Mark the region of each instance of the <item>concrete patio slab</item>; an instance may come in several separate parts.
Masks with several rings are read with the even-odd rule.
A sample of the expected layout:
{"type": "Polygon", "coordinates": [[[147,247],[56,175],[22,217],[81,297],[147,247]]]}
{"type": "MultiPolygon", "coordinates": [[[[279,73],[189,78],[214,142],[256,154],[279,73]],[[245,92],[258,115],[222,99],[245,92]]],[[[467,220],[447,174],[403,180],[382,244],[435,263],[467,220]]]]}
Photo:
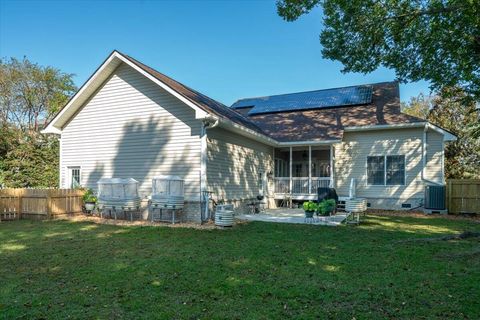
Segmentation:
{"type": "Polygon", "coordinates": [[[344,213],[339,213],[335,215],[331,216],[321,217],[306,220],[305,217],[304,210],[300,209],[278,208],[280,209],[270,209],[263,213],[255,214],[251,214],[235,215],[235,218],[241,220],[256,221],[271,222],[282,223],[305,224],[319,225],[336,226],[340,225],[346,218],[348,216],[344,213]]]}

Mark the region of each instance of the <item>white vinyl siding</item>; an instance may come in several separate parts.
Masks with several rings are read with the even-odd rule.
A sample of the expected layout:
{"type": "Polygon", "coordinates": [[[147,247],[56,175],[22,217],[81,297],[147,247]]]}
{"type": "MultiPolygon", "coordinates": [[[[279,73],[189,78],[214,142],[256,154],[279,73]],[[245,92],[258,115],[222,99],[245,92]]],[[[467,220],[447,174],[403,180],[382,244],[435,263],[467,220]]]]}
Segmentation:
{"type": "Polygon", "coordinates": [[[151,180],[154,176],[164,174],[177,175],[185,179],[185,193],[187,200],[195,201],[199,200],[200,152],[200,121],[195,119],[195,112],[191,108],[127,65],[122,64],[95,94],[86,103],[75,116],[63,129],[61,142],[62,146],[61,182],[65,184],[66,169],[71,166],[82,166],[81,185],[96,188],[96,182],[103,177],[133,178],[139,181],[139,190],[142,198],[151,194],[151,180]]]}
{"type": "Polygon", "coordinates": [[[208,189],[213,192],[215,198],[227,200],[238,200],[255,198],[260,193],[263,185],[266,189],[267,195],[272,189],[271,181],[265,182],[267,173],[273,173],[273,147],[257,142],[242,136],[225,130],[220,128],[207,129],[208,144],[207,151],[208,155],[207,168],[207,179],[208,189]]]}
{"type": "Polygon", "coordinates": [[[443,160],[443,152],[444,148],[443,143],[443,135],[430,129],[427,133],[427,153],[426,159],[427,161],[425,173],[426,178],[432,181],[439,183],[443,183],[443,160]]]}
{"type": "MultiPolygon", "coordinates": [[[[398,129],[356,132],[345,132],[343,142],[335,146],[335,186],[339,195],[344,196],[348,195],[351,178],[357,179],[357,196],[369,198],[392,198],[405,199],[413,197],[422,198],[426,182],[421,180],[422,160],[422,146],[423,128],[411,128],[407,129],[398,129]],[[384,156],[388,155],[405,155],[405,185],[375,185],[367,182],[367,156],[384,156]]],[[[442,173],[441,160],[442,140],[441,135],[430,129],[427,135],[430,142],[427,148],[427,157],[426,176],[437,182],[441,182],[442,173]]]]}

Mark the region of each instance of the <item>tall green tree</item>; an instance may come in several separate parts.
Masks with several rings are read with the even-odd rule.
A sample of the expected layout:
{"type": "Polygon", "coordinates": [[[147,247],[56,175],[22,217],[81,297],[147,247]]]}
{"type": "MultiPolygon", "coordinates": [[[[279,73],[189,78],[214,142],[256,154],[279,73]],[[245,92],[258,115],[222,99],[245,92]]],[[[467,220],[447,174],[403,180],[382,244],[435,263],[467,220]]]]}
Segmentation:
{"type": "Polygon", "coordinates": [[[416,98],[412,98],[409,103],[403,104],[402,109],[403,112],[425,119],[432,123],[449,131],[457,136],[457,140],[446,144],[445,149],[445,174],[447,178],[467,179],[472,178],[480,178],[480,139],[472,132],[472,127],[480,122],[480,112],[476,107],[475,102],[465,98],[468,96],[461,88],[455,87],[453,88],[444,88],[436,95],[432,97],[425,97],[422,95],[416,98]]]}
{"type": "Polygon", "coordinates": [[[382,66],[395,70],[398,79],[402,82],[424,80],[431,82],[433,90],[440,90],[444,87],[461,87],[464,92],[478,100],[480,96],[480,0],[386,0],[382,1],[372,0],[278,0],[277,5],[278,14],[288,21],[292,21],[309,12],[318,5],[323,8],[323,20],[324,26],[320,36],[323,56],[329,59],[340,61],[344,67],[343,72],[354,72],[369,73],[382,66]]]}
{"type": "Polygon", "coordinates": [[[73,83],[72,75],[64,73],[55,68],[41,66],[26,59],[20,60],[13,58],[0,60],[0,186],[13,187],[53,187],[58,185],[58,138],[53,135],[43,135],[38,132],[41,128],[67,101],[76,89],[73,83]]]}
{"type": "Polygon", "coordinates": [[[25,58],[21,61],[11,57],[9,60],[0,60],[0,120],[16,126],[25,131],[33,131],[38,132],[41,125],[50,119],[67,101],[70,96],[75,92],[76,88],[72,80],[73,75],[64,73],[57,69],[49,66],[45,67],[32,62],[25,58]]]}

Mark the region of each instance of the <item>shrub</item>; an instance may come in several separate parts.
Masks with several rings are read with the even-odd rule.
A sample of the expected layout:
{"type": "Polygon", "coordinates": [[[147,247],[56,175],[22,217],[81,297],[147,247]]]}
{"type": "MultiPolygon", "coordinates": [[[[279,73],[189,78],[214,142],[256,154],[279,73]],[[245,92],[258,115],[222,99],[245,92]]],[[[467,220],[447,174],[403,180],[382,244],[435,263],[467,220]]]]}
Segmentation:
{"type": "Polygon", "coordinates": [[[97,198],[92,189],[88,188],[85,192],[82,198],[85,203],[90,202],[96,203],[97,202],[97,198]]]}
{"type": "Polygon", "coordinates": [[[316,211],[317,209],[317,204],[312,201],[307,201],[309,202],[304,202],[303,205],[303,209],[306,211],[316,211]]]}
{"type": "Polygon", "coordinates": [[[328,215],[332,212],[333,212],[336,206],[336,203],[334,199],[323,199],[318,205],[318,211],[323,215],[328,215]]]}

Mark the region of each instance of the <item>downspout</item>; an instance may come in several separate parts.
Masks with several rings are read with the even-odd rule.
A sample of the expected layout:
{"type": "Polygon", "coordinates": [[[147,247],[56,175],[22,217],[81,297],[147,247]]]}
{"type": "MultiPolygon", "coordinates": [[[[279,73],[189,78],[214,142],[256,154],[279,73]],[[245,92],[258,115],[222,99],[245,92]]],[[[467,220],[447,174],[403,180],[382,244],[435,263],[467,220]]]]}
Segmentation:
{"type": "Polygon", "coordinates": [[[58,139],[59,143],[59,188],[62,188],[62,142],[61,135],[58,139]]]}
{"type": "Polygon", "coordinates": [[[201,157],[200,180],[200,189],[201,223],[208,219],[209,215],[209,200],[207,191],[207,157],[208,159],[207,150],[208,146],[207,135],[207,129],[213,128],[217,126],[219,121],[215,118],[207,116],[202,122],[201,131],[201,157]]]}

